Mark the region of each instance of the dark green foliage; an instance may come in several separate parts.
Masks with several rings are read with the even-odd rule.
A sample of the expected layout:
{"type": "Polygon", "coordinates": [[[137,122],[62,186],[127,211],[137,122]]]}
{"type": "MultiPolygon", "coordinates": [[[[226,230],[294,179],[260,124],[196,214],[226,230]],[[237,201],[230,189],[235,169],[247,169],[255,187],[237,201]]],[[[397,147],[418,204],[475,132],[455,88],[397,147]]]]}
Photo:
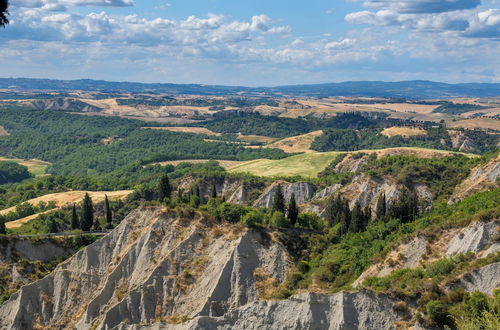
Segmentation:
{"type": "Polygon", "coordinates": [[[231,112],[224,112],[216,114],[214,119],[201,124],[197,124],[192,126],[202,126],[207,128],[216,132],[234,134],[240,133],[250,135],[259,135],[280,138],[297,135],[305,134],[311,131],[327,128],[358,128],[374,126],[377,122],[360,113],[350,113],[340,114],[335,117],[328,120],[323,120],[312,118],[287,118],[271,116],[263,116],[255,113],[237,112],[231,112]]]}
{"type": "Polygon", "coordinates": [[[166,199],[170,199],[171,197],[172,191],[172,187],[170,183],[168,175],[165,174],[160,180],[159,186],[158,189],[158,199],[161,203],[162,202],[166,199]]]}
{"type": "Polygon", "coordinates": [[[0,235],[5,235],[7,233],[6,230],[5,223],[5,219],[4,217],[0,215],[0,235]]]}
{"type": "Polygon", "coordinates": [[[442,328],[445,326],[453,326],[453,320],[449,312],[449,306],[441,301],[437,300],[433,300],[426,304],[426,312],[432,321],[438,326],[442,328]]]}
{"type": "Polygon", "coordinates": [[[49,169],[50,174],[83,175],[114,172],[137,162],[139,166],[155,162],[180,159],[211,159],[248,160],[259,158],[279,159],[285,157],[286,153],[278,149],[249,149],[237,144],[207,142],[202,135],[155,130],[139,129],[144,125],[142,122],[114,117],[102,117],[84,116],[51,111],[30,111],[19,109],[0,109],[0,124],[10,131],[10,136],[0,138],[0,154],[15,156],[21,158],[37,158],[55,163],[49,169]],[[110,136],[121,137],[108,146],[100,141],[110,136]]]}
{"type": "Polygon", "coordinates": [[[457,115],[468,112],[473,111],[484,109],[487,109],[488,107],[472,104],[465,104],[449,102],[446,102],[432,111],[435,113],[444,113],[448,114],[457,115]]]}
{"type": "Polygon", "coordinates": [[[488,311],[490,309],[489,305],[488,298],[485,294],[479,291],[475,291],[469,296],[464,305],[465,308],[467,312],[474,316],[480,316],[484,311],[488,311]]]}
{"type": "Polygon", "coordinates": [[[105,195],[105,214],[107,226],[105,227],[109,228],[107,229],[112,228],[113,214],[110,205],[107,195],[105,195]]]}
{"type": "Polygon", "coordinates": [[[9,21],[7,17],[8,13],[9,1],[7,0],[1,0],[0,3],[0,27],[5,27],[5,25],[9,24],[9,21]]]}
{"type": "Polygon", "coordinates": [[[32,177],[27,168],[27,167],[18,164],[14,162],[6,161],[0,161],[0,185],[13,182],[19,182],[27,179],[32,177]]]}
{"type": "Polygon", "coordinates": [[[255,227],[263,223],[263,218],[266,216],[257,210],[252,210],[243,216],[241,220],[243,224],[249,227],[255,227]]]}
{"type": "Polygon", "coordinates": [[[387,205],[385,193],[382,193],[379,197],[377,201],[376,210],[376,218],[380,220],[380,219],[384,219],[387,214],[387,205]]]}
{"type": "Polygon", "coordinates": [[[290,223],[289,221],[282,212],[278,211],[274,211],[271,216],[269,220],[269,225],[270,227],[279,228],[288,228],[290,227],[290,223]]]}
{"type": "Polygon", "coordinates": [[[281,184],[280,183],[277,187],[273,197],[273,202],[272,207],[271,209],[276,212],[280,212],[284,214],[285,212],[285,204],[283,192],[281,184]]]}
{"type": "Polygon", "coordinates": [[[79,220],[75,204],[73,204],[72,209],[71,225],[71,229],[73,230],[80,229],[80,220],[79,220]]]}
{"type": "Polygon", "coordinates": [[[296,223],[298,218],[299,212],[299,211],[298,207],[296,203],[295,195],[293,192],[291,195],[290,202],[288,206],[288,209],[287,216],[290,222],[291,226],[295,226],[296,223]]]}
{"type": "Polygon", "coordinates": [[[84,198],[82,202],[82,206],[81,227],[82,231],[87,232],[85,231],[90,231],[92,227],[94,224],[94,213],[92,200],[90,197],[88,193],[86,193],[84,198]]]}
{"type": "Polygon", "coordinates": [[[217,189],[215,184],[213,184],[211,190],[211,198],[217,198],[217,189]]]}
{"type": "Polygon", "coordinates": [[[350,227],[351,221],[351,212],[349,207],[348,200],[338,195],[331,199],[327,207],[326,218],[330,226],[333,226],[340,223],[340,230],[342,234],[347,233],[350,227]]]}
{"type": "Polygon", "coordinates": [[[398,182],[410,188],[416,184],[425,184],[431,188],[436,197],[451,194],[453,188],[465,179],[469,175],[470,169],[487,160],[482,158],[470,158],[462,155],[458,155],[436,158],[419,158],[415,156],[405,156],[399,155],[395,156],[389,156],[378,159],[372,159],[368,163],[362,170],[372,177],[382,177],[386,175],[395,176],[398,182]]]}
{"type": "Polygon", "coordinates": [[[417,195],[415,190],[410,190],[406,189],[401,192],[398,198],[389,209],[388,214],[389,217],[399,219],[404,223],[407,223],[415,220],[419,214],[419,204],[417,195]]]}

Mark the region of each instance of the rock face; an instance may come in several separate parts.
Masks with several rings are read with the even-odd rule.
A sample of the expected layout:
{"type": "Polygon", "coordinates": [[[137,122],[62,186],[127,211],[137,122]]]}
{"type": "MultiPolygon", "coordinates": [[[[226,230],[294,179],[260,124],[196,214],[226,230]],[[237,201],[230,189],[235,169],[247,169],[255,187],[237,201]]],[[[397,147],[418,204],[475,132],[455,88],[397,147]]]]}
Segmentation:
{"type": "Polygon", "coordinates": [[[459,185],[456,188],[449,202],[450,204],[458,202],[471,195],[478,192],[496,188],[500,186],[497,181],[500,176],[500,156],[495,157],[497,158],[491,160],[484,165],[474,168],[468,178],[459,185]]]}
{"type": "Polygon", "coordinates": [[[461,253],[472,252],[476,253],[481,251],[491,244],[493,237],[497,234],[500,223],[499,221],[495,221],[489,223],[477,222],[463,229],[459,234],[452,238],[448,245],[446,252],[446,256],[452,256],[461,253]]]}
{"type": "Polygon", "coordinates": [[[459,151],[464,152],[473,152],[477,150],[477,146],[475,145],[474,145],[473,141],[466,136],[463,132],[457,131],[450,131],[452,146],[454,148],[458,148],[459,151]]]}
{"type": "Polygon", "coordinates": [[[284,280],[289,270],[288,255],[283,247],[269,239],[266,233],[235,226],[207,226],[205,219],[195,213],[185,217],[169,214],[157,208],[135,210],[118,227],[105,237],[80,251],[59,266],[48,276],[22,288],[0,307],[0,329],[44,328],[111,329],[126,320],[132,323],[151,323],[156,320],[175,315],[183,315],[187,317],[204,316],[220,316],[228,311],[257,300],[258,296],[257,283],[258,279],[254,274],[257,268],[279,282],[284,280]]]}
{"type": "Polygon", "coordinates": [[[402,318],[392,309],[393,303],[389,298],[366,291],[353,293],[342,292],[331,295],[308,293],[300,294],[283,301],[258,301],[231,311],[222,317],[198,317],[185,324],[175,325],[158,324],[151,326],[128,325],[122,324],[119,329],[173,329],[177,330],[214,329],[231,329],[235,330],[258,329],[323,329],[327,330],[354,329],[396,329],[395,323],[402,318]]]}
{"type": "Polygon", "coordinates": [[[76,99],[66,98],[53,98],[55,99],[40,100],[30,101],[29,105],[36,109],[41,110],[56,110],[79,112],[99,112],[104,109],[89,104],[76,99]]]}
{"type": "Polygon", "coordinates": [[[281,185],[285,201],[286,203],[290,200],[292,193],[294,193],[297,204],[301,204],[311,199],[316,191],[316,187],[310,183],[304,182],[295,183],[279,182],[275,182],[264,191],[254,204],[254,207],[271,207],[274,200],[274,196],[278,188],[278,185],[281,185]]]}
{"type": "Polygon", "coordinates": [[[464,275],[462,278],[451,286],[451,289],[462,288],[470,292],[476,291],[480,291],[488,295],[492,295],[495,289],[500,287],[500,263],[495,263],[485,266],[480,269],[464,275]]]}

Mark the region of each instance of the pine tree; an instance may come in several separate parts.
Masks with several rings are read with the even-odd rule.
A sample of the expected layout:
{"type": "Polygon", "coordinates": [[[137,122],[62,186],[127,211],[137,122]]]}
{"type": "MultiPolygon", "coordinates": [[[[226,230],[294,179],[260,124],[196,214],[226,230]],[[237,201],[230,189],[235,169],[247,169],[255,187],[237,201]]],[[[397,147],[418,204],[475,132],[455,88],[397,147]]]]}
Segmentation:
{"type": "Polygon", "coordinates": [[[197,197],[201,200],[201,194],[199,185],[197,185],[196,188],[196,192],[195,192],[197,197]]]}
{"type": "Polygon", "coordinates": [[[82,203],[82,208],[81,227],[82,231],[90,231],[94,223],[93,206],[92,200],[87,192],[82,203]]]}
{"type": "Polygon", "coordinates": [[[211,192],[211,198],[217,198],[217,191],[216,186],[217,185],[213,184],[211,192]]]}
{"type": "Polygon", "coordinates": [[[287,216],[290,221],[292,227],[296,224],[299,212],[299,210],[296,203],[295,194],[293,193],[292,192],[288,209],[288,213],[287,216]]]}
{"type": "Polygon", "coordinates": [[[384,219],[387,214],[387,208],[386,197],[385,193],[382,193],[379,197],[377,201],[376,210],[376,218],[379,220],[384,219]]]}
{"type": "Polygon", "coordinates": [[[7,234],[6,229],[5,222],[5,218],[2,216],[0,216],[0,234],[3,235],[7,234]]]}
{"type": "Polygon", "coordinates": [[[107,195],[105,195],[105,211],[107,227],[108,229],[112,228],[112,224],[113,216],[112,212],[107,195]]]}
{"type": "Polygon", "coordinates": [[[71,228],[73,230],[79,229],[80,227],[80,225],[77,213],[76,206],[77,205],[73,204],[72,211],[71,228]]]}
{"type": "Polygon", "coordinates": [[[272,210],[274,211],[278,211],[284,214],[285,212],[285,205],[283,191],[281,185],[278,185],[276,191],[274,195],[272,210]]]}
{"type": "Polygon", "coordinates": [[[172,187],[169,180],[168,175],[164,175],[161,179],[159,184],[158,191],[158,199],[161,203],[162,202],[167,198],[171,198],[172,191],[172,187]]]}

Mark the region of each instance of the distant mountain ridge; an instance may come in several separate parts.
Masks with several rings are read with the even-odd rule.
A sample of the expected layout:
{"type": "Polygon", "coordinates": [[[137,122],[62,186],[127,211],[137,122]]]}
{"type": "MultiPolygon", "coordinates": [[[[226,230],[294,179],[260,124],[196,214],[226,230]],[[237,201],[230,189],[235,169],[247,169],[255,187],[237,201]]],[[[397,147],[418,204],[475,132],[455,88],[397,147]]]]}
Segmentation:
{"type": "Polygon", "coordinates": [[[419,80],[413,81],[388,82],[378,81],[360,81],[333,83],[268,87],[251,87],[193,84],[149,83],[125,82],[114,82],[99,80],[84,79],[80,80],[62,80],[19,78],[0,78],[0,89],[10,89],[20,91],[74,91],[72,90],[99,92],[127,92],[136,93],[147,92],[173,94],[220,95],[234,95],[277,96],[281,95],[309,97],[325,97],[344,96],[401,98],[420,99],[466,97],[500,97],[500,83],[471,83],[449,84],[445,83],[419,80]]]}

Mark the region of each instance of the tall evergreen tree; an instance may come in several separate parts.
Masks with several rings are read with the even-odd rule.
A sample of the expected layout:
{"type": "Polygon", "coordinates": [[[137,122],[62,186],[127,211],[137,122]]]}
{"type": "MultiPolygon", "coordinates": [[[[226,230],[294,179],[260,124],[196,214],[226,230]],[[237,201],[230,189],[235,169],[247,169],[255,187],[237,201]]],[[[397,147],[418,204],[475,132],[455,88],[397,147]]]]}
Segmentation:
{"type": "Polygon", "coordinates": [[[80,224],[77,213],[76,206],[77,205],[73,204],[72,211],[71,228],[71,229],[75,230],[80,228],[80,224]]]}
{"type": "Polygon", "coordinates": [[[8,232],[6,232],[5,219],[4,217],[0,215],[0,234],[4,235],[8,232]]]}
{"type": "Polygon", "coordinates": [[[211,191],[211,198],[217,198],[217,193],[216,184],[213,184],[211,191]]]}
{"type": "Polygon", "coordinates": [[[107,228],[111,228],[112,226],[113,215],[112,212],[107,195],[105,195],[105,212],[106,218],[107,228]]]}
{"type": "Polygon", "coordinates": [[[288,208],[288,212],[287,216],[291,223],[292,227],[296,224],[298,218],[299,212],[299,211],[298,207],[296,203],[295,195],[293,192],[291,195],[290,202],[288,208]]]}
{"type": "Polygon", "coordinates": [[[353,232],[357,232],[361,231],[363,226],[364,218],[363,212],[359,201],[356,201],[355,205],[352,211],[350,224],[349,231],[353,232]]]}
{"type": "Polygon", "coordinates": [[[376,218],[379,220],[384,219],[387,214],[387,209],[386,196],[384,191],[379,197],[377,201],[376,210],[376,218]]]}
{"type": "Polygon", "coordinates": [[[164,175],[161,179],[159,184],[158,191],[158,200],[161,202],[165,200],[167,198],[171,198],[172,191],[172,187],[169,180],[168,175],[164,175]]]}
{"type": "Polygon", "coordinates": [[[282,187],[280,184],[277,187],[277,188],[274,195],[273,202],[272,210],[282,212],[284,215],[285,211],[285,204],[283,192],[282,187]]]}
{"type": "Polygon", "coordinates": [[[84,231],[90,231],[94,223],[93,205],[92,200],[89,195],[87,192],[82,203],[82,210],[81,225],[81,229],[84,231]]]}
{"type": "Polygon", "coordinates": [[[5,27],[6,24],[9,24],[9,20],[7,16],[8,16],[9,12],[8,13],[9,1],[7,0],[0,0],[0,27],[5,27]]]}
{"type": "Polygon", "coordinates": [[[196,188],[196,192],[195,192],[197,197],[200,199],[201,199],[201,194],[199,185],[197,185],[196,188]]]}

